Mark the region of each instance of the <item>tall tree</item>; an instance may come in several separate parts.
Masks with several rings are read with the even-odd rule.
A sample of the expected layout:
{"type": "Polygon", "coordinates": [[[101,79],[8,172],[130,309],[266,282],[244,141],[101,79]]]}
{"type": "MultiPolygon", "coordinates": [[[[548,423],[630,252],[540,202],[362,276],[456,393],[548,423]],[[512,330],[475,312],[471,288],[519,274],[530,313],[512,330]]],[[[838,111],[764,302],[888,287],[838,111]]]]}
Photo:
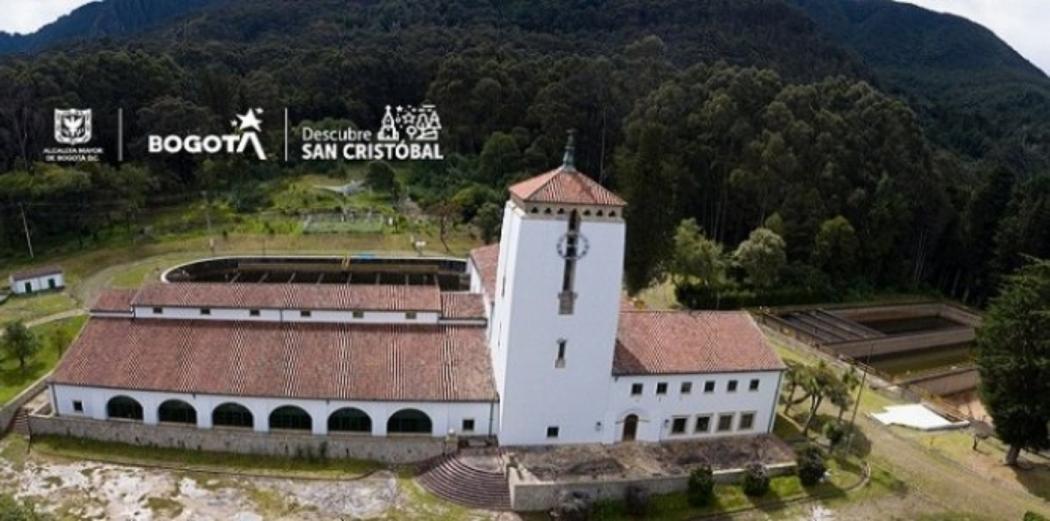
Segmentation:
{"type": "Polygon", "coordinates": [[[836,285],[844,285],[856,272],[856,266],[858,261],[859,243],[854,228],[846,218],[840,215],[828,220],[821,224],[820,228],[815,238],[812,256],[813,263],[824,270],[832,279],[836,285]]]}
{"type": "Polygon", "coordinates": [[[734,253],[733,258],[745,271],[751,284],[758,288],[771,288],[777,281],[780,273],[786,263],[785,242],[779,235],[766,228],[757,228],[751,232],[749,238],[741,243],[734,253]]]}
{"type": "Polygon", "coordinates": [[[1016,465],[1021,449],[1040,450],[1050,448],[1048,425],[1050,419],[1050,370],[1050,261],[1034,259],[1009,278],[1000,295],[993,300],[981,327],[977,333],[977,363],[981,379],[980,392],[984,403],[993,421],[998,437],[1010,446],[1005,458],[1005,464],[1016,465]]]}
{"type": "Polygon", "coordinates": [[[674,225],[673,204],[668,203],[674,200],[673,186],[674,180],[682,171],[665,157],[667,133],[664,127],[657,124],[644,124],[642,128],[636,130],[637,140],[637,153],[633,155],[621,154],[618,158],[620,178],[630,204],[627,216],[627,248],[625,264],[625,276],[628,292],[634,294],[648,286],[662,270],[661,261],[667,257],[671,247],[674,225]]]}
{"type": "Polygon", "coordinates": [[[682,221],[675,232],[673,256],[669,270],[671,274],[675,279],[676,284],[687,283],[698,283],[704,286],[719,286],[725,282],[726,273],[726,263],[725,254],[722,246],[704,235],[695,219],[690,218],[682,221]]]}
{"type": "Polygon", "coordinates": [[[20,321],[14,321],[7,324],[4,329],[4,334],[0,340],[0,346],[7,355],[18,360],[20,371],[24,374],[26,370],[26,366],[27,360],[35,354],[39,349],[40,343],[37,337],[20,321]]]}

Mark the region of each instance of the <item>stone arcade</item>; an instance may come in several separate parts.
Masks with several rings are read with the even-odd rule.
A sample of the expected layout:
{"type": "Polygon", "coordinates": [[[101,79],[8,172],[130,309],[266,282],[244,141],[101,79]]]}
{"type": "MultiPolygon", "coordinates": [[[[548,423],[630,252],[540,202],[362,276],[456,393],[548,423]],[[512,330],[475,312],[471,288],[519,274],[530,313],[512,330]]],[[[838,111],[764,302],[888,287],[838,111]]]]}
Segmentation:
{"type": "Polygon", "coordinates": [[[225,443],[229,450],[261,451],[250,446],[268,437],[326,440],[340,446],[403,442],[409,438],[480,437],[520,446],[690,439],[771,432],[783,366],[747,312],[638,311],[623,302],[621,287],[624,246],[624,201],[574,168],[572,144],[561,167],[512,186],[504,214],[500,243],[472,250],[468,264],[470,291],[443,291],[436,285],[402,285],[229,283],[154,283],[134,291],[108,291],[96,302],[89,322],[48,382],[53,414],[42,426],[79,435],[114,439],[103,426],[128,423],[138,433],[165,429],[197,439],[204,435],[252,438],[252,444],[225,443]]]}

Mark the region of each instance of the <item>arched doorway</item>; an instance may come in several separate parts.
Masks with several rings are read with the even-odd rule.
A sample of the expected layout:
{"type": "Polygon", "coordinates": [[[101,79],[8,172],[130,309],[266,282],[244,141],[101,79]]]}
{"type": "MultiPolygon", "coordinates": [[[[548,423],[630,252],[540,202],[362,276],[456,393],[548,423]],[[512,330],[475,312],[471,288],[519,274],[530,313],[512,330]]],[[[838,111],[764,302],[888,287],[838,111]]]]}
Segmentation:
{"type": "Polygon", "coordinates": [[[312,420],[310,416],[306,411],[299,407],[293,406],[282,406],[272,411],[269,417],[269,427],[271,430],[275,429],[298,430],[312,430],[312,420]]]}
{"type": "Polygon", "coordinates": [[[197,424],[197,416],[196,411],[193,406],[181,400],[169,400],[162,403],[158,409],[158,420],[161,422],[191,424],[197,424]]]}
{"type": "Polygon", "coordinates": [[[432,423],[429,417],[421,411],[414,409],[404,409],[397,412],[389,418],[387,425],[387,433],[401,433],[432,434],[432,423]]]}
{"type": "Polygon", "coordinates": [[[253,416],[249,409],[240,404],[232,403],[225,403],[218,406],[213,410],[212,417],[212,422],[213,426],[252,428],[254,424],[253,420],[253,416]]]}
{"type": "Polygon", "coordinates": [[[139,421],[143,421],[143,409],[140,403],[130,397],[124,396],[116,396],[109,400],[106,407],[107,413],[107,418],[113,418],[139,421]]]}
{"type": "Polygon", "coordinates": [[[328,431],[333,432],[349,432],[370,433],[372,428],[372,423],[370,417],[362,410],[348,407],[336,410],[328,417],[328,431]]]}
{"type": "Polygon", "coordinates": [[[623,424],[623,428],[622,441],[627,442],[634,441],[636,438],[639,419],[636,414],[630,414],[625,417],[623,424]]]}

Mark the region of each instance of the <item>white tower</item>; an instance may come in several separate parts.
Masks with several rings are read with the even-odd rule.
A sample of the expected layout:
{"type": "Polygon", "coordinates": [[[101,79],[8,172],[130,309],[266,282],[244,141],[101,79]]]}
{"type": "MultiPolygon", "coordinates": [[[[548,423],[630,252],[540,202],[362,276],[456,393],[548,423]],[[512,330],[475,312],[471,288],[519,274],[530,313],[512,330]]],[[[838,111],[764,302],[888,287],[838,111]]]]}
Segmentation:
{"type": "Polygon", "coordinates": [[[571,133],[562,167],[510,187],[511,198],[506,204],[501,237],[491,345],[492,360],[500,399],[500,443],[506,445],[518,445],[598,442],[610,438],[612,426],[604,425],[620,306],[625,228],[621,214],[626,202],[574,168],[574,139],[571,133]]]}

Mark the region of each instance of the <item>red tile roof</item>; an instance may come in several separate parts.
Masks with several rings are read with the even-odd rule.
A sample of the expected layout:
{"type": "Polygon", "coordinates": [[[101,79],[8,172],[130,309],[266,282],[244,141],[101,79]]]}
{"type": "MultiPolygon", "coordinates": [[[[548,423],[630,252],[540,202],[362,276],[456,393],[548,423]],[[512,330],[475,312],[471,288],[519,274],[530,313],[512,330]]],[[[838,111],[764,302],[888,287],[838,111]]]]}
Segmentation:
{"type": "Polygon", "coordinates": [[[278,323],[107,318],[91,318],[50,379],[55,383],[113,388],[227,395],[321,399],[417,401],[494,401],[496,397],[483,328],[467,326],[421,326],[278,323]]]}
{"type": "Polygon", "coordinates": [[[63,271],[61,267],[52,265],[53,266],[44,266],[11,273],[10,277],[15,281],[28,279],[50,275],[59,274],[63,271]]]}
{"type": "Polygon", "coordinates": [[[675,374],[781,370],[785,367],[751,317],[747,312],[623,311],[620,315],[617,345],[614,356],[613,373],[619,375],[636,374],[675,374]]]}
{"type": "Polygon", "coordinates": [[[625,206],[627,202],[586,175],[572,168],[560,167],[551,171],[512,185],[509,190],[513,197],[525,202],[544,203],[554,203],[584,205],[625,206]]]}
{"type": "Polygon", "coordinates": [[[441,294],[442,304],[442,318],[457,319],[485,319],[484,303],[482,295],[478,293],[458,292],[450,292],[441,294]]]}
{"type": "Polygon", "coordinates": [[[138,290],[130,289],[104,289],[90,308],[91,311],[112,312],[123,312],[130,313],[132,305],[131,303],[138,290]]]}
{"type": "Polygon", "coordinates": [[[486,293],[491,298],[495,296],[495,291],[499,257],[500,243],[497,243],[473,249],[470,253],[470,257],[473,261],[481,279],[482,285],[486,293]]]}
{"type": "Polygon", "coordinates": [[[435,285],[377,285],[238,283],[155,283],[143,287],[132,301],[135,306],[175,306],[280,309],[405,311],[441,311],[440,289],[435,285]]]}

